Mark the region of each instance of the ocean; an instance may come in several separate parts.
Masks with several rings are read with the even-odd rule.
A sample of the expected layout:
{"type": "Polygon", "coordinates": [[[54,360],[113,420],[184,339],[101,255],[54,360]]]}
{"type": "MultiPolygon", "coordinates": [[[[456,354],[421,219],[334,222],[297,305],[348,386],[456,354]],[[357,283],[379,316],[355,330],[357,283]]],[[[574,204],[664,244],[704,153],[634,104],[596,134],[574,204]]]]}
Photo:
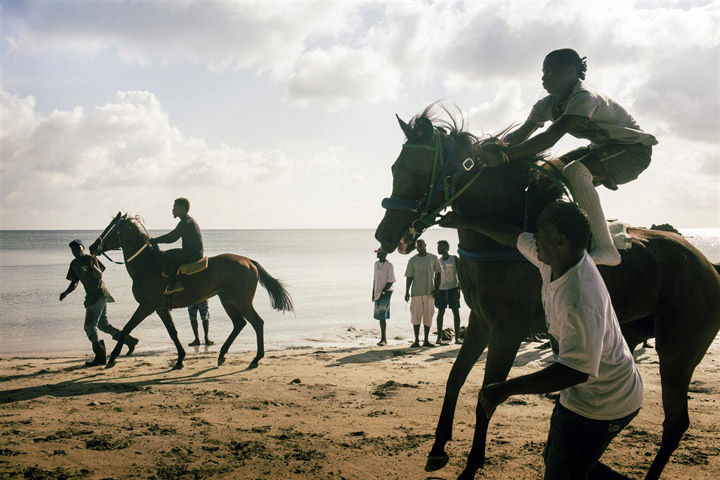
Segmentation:
{"type": "MultiPolygon", "coordinates": [[[[236,253],[256,260],[273,276],[284,282],[294,301],[296,312],[283,314],[272,310],[265,290],[259,285],[254,302],[256,309],[265,322],[265,346],[268,351],[291,348],[365,347],[375,345],[379,338],[378,322],[372,318],[371,286],[377,243],[370,228],[354,230],[204,230],[205,254],[236,253]]],[[[79,237],[89,246],[101,231],[0,231],[0,355],[44,353],[90,353],[90,345],[83,330],[84,308],[84,292],[81,285],[61,303],[58,295],[68,287],[66,276],[72,257],[68,242],[79,237]]],[[[100,257],[105,266],[104,280],[116,301],[107,305],[110,324],[122,328],[137,307],[131,292],[131,280],[124,267],[100,257]]],[[[391,318],[388,324],[388,340],[391,345],[406,346],[412,338],[408,307],[404,300],[404,271],[409,257],[394,253],[387,258],[393,264],[397,281],[391,305],[391,318]]],[[[172,343],[158,315],[151,315],[132,334],[141,340],[136,351],[144,353],[174,351],[172,343]]],[[[680,232],[713,262],[720,262],[720,229],[685,229],[680,232]]],[[[215,296],[210,301],[210,337],[217,343],[209,351],[217,351],[231,331],[231,322],[215,296]]],[[[456,231],[434,227],[423,234],[430,252],[435,253],[437,240],[446,239],[455,254],[458,241],[456,231]]],[[[248,324],[231,346],[230,353],[248,352],[248,357],[255,352],[255,333],[248,324]]],[[[174,309],[172,313],[182,343],[187,344],[193,337],[186,309],[174,309]]],[[[467,324],[468,308],[461,304],[462,325],[467,324]]],[[[115,260],[122,260],[122,255],[118,251],[107,253],[115,260]]],[[[452,318],[448,311],[445,324],[452,327],[452,318]]],[[[149,231],[155,236],[166,232],[149,231]]],[[[108,344],[109,336],[101,334],[108,344]]]]}

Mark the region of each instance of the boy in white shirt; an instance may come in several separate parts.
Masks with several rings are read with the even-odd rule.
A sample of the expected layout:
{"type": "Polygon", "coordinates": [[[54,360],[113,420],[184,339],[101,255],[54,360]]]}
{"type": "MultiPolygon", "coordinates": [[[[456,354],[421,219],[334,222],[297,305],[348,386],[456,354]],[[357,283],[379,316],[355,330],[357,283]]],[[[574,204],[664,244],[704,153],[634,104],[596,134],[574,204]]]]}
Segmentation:
{"type": "Polygon", "coordinates": [[[590,471],[609,470],[599,460],[609,443],[638,414],[643,398],[642,382],[631,353],[624,339],[605,284],[594,263],[585,249],[590,233],[586,216],[576,205],[566,202],[555,202],[544,209],[538,219],[538,233],[523,233],[515,227],[481,222],[465,223],[453,217],[443,222],[443,226],[472,228],[504,245],[517,248],[532,263],[539,268],[542,279],[542,299],[555,360],[553,364],[538,372],[483,386],[478,401],[489,417],[497,406],[514,394],[539,394],[561,391],[552,415],[550,430],[543,455],[546,467],[544,479],[586,479],[590,471]]]}

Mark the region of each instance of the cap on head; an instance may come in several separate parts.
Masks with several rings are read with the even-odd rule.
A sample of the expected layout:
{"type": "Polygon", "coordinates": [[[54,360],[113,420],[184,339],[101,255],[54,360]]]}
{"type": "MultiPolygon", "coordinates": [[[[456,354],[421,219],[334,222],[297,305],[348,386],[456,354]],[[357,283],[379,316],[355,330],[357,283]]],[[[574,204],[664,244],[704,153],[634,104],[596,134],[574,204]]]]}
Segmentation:
{"type": "Polygon", "coordinates": [[[77,246],[84,247],[83,243],[81,239],[74,239],[69,243],[69,247],[77,246]]]}

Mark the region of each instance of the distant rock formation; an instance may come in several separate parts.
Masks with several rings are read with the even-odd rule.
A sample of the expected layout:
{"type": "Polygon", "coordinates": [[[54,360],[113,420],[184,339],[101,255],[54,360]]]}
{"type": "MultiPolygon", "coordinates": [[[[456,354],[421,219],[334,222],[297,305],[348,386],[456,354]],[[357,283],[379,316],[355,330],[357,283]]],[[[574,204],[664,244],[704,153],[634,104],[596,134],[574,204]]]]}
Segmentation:
{"type": "Polygon", "coordinates": [[[665,223],[666,224],[657,225],[653,224],[649,229],[661,231],[666,231],[678,234],[678,235],[682,235],[679,231],[672,226],[672,225],[665,223]]]}

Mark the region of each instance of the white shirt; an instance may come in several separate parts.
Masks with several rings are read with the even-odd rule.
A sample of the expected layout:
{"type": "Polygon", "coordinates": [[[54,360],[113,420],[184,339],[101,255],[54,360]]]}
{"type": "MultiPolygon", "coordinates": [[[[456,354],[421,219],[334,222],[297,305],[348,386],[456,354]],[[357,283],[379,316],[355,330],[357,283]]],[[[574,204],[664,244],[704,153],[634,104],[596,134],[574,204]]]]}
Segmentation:
{"type": "Polygon", "coordinates": [[[600,420],[613,420],[629,415],[641,407],[643,396],[642,381],[630,351],[624,339],[605,284],[590,256],[586,252],[580,261],[557,279],[551,280],[551,266],[538,261],[536,244],[532,234],[524,233],[518,237],[517,248],[528,260],[539,268],[542,279],[542,300],[550,335],[557,341],[557,351],[553,348],[555,361],[573,369],[588,374],[588,381],[560,391],[560,403],[571,411],[588,418],[600,420]]]}
{"type": "Polygon", "coordinates": [[[456,288],[459,286],[457,272],[457,257],[451,254],[446,261],[441,256],[439,259],[442,271],[441,272],[441,281],[439,289],[442,290],[448,290],[456,288]]]}
{"type": "Polygon", "coordinates": [[[380,298],[383,289],[389,281],[393,283],[396,281],[394,274],[394,269],[392,264],[388,261],[382,262],[376,260],[374,267],[374,296],[373,300],[376,301],[380,298]]]}
{"type": "Polygon", "coordinates": [[[609,144],[642,144],[650,147],[658,143],[655,137],[641,130],[632,116],[619,104],[610,98],[585,85],[580,79],[562,105],[557,95],[549,95],[538,101],[533,107],[527,121],[534,124],[542,126],[547,121],[554,121],[563,115],[574,115],[586,118],[569,132],[574,137],[590,140],[591,144],[597,146],[609,144]]]}

